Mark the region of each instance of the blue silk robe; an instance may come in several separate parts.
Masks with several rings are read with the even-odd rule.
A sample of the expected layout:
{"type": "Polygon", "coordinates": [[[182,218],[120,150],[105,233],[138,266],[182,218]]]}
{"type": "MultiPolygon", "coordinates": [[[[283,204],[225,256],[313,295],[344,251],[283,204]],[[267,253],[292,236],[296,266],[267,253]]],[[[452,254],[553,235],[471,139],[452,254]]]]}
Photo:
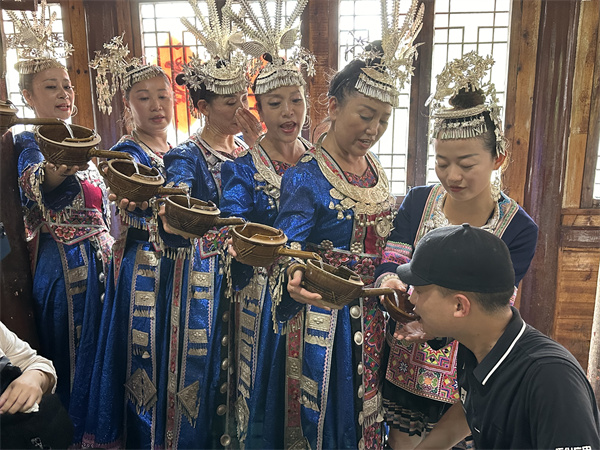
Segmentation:
{"type": "MultiPolygon", "coordinates": [[[[220,255],[228,231],[225,227],[221,230],[213,229],[191,243],[186,239],[165,233],[160,234],[168,247],[165,251],[174,259],[168,289],[170,323],[167,330],[169,349],[163,363],[167,365],[167,418],[165,436],[165,447],[197,448],[216,448],[231,443],[229,395],[229,378],[233,371],[232,351],[229,344],[231,317],[229,301],[222,298],[223,275],[220,266],[220,255]]],[[[180,187],[187,187],[190,195],[204,201],[213,201],[218,207],[221,197],[221,165],[228,157],[212,149],[197,134],[168,152],[164,158],[168,182],[180,187]]],[[[242,142],[236,140],[241,152],[242,142]]]]}
{"type": "Polygon", "coordinates": [[[74,426],[74,444],[81,443],[87,414],[93,363],[96,351],[100,319],[105,287],[105,269],[108,265],[113,239],[109,233],[109,211],[105,185],[96,167],[90,161],[88,169],[66,178],[63,183],[50,192],[43,192],[42,183],[46,163],[32,132],[24,132],[14,136],[15,151],[19,153],[18,166],[23,204],[25,208],[25,225],[33,268],[33,294],[35,319],[42,348],[40,353],[53,361],[58,376],[57,393],[68,411],[74,426]]]}
{"type": "MultiPolygon", "coordinates": [[[[236,301],[240,303],[239,318],[236,336],[236,348],[238,367],[236,386],[237,390],[235,410],[240,446],[244,448],[267,449],[289,448],[289,436],[285,410],[289,400],[286,396],[286,338],[274,330],[272,294],[268,268],[254,268],[232,261],[230,268],[232,283],[237,290],[234,294],[236,301]]],[[[281,176],[258,141],[252,149],[241,155],[233,162],[227,162],[222,166],[223,194],[220,208],[224,216],[237,216],[252,222],[273,226],[278,212],[281,176]]],[[[300,139],[307,149],[312,145],[308,142],[300,139]]]]}
{"type": "MultiPolygon", "coordinates": [[[[288,390],[298,390],[302,434],[312,449],[331,448],[381,448],[382,427],[379,361],[384,341],[384,319],[376,299],[360,298],[338,310],[334,309],[329,311],[316,307],[299,304],[286,295],[287,291],[284,286],[284,295],[277,309],[277,320],[287,321],[300,310],[304,313],[302,326],[288,327],[288,341],[298,341],[294,354],[288,353],[288,390]]],[[[300,244],[304,248],[320,253],[324,261],[335,266],[343,265],[357,272],[368,286],[373,280],[374,267],[378,264],[394,216],[393,199],[389,193],[388,180],[375,157],[368,152],[367,159],[377,181],[372,187],[360,187],[349,182],[335,161],[317,144],[315,149],[302,159],[300,163],[286,172],[282,180],[280,211],[274,226],[286,232],[288,242],[300,244]]],[[[287,414],[296,414],[295,405],[287,414]]]]}
{"type": "MultiPolygon", "coordinates": [[[[94,367],[93,396],[90,402],[90,415],[87,422],[84,444],[91,447],[163,448],[166,419],[166,366],[160,363],[167,358],[167,332],[168,322],[166,288],[172,260],[163,257],[156,239],[156,205],[151,204],[147,211],[120,211],[122,222],[121,236],[114,245],[103,312],[100,338],[94,367]]],[[[164,176],[164,166],[162,158],[149,150],[145,150],[132,136],[124,136],[111,150],[129,153],[137,163],[156,168],[164,176]]]]}

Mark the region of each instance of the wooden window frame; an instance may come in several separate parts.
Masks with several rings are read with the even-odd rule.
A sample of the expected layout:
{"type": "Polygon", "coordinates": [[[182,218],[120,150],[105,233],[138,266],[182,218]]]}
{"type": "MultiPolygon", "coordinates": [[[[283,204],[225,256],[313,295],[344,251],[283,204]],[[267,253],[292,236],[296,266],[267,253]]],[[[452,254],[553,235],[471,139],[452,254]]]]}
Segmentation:
{"type": "Polygon", "coordinates": [[[600,139],[600,33],[597,33],[598,38],[593,80],[592,95],[590,106],[589,124],[585,155],[585,159],[583,173],[583,183],[581,193],[581,203],[580,207],[583,209],[590,208],[600,208],[600,199],[594,199],[593,194],[595,181],[600,139]]]}

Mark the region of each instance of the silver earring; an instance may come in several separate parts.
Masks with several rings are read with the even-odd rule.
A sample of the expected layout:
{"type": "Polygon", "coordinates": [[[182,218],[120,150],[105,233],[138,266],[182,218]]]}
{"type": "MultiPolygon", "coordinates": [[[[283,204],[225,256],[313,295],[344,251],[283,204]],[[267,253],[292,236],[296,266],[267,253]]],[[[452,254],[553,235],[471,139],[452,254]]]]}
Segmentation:
{"type": "Polygon", "coordinates": [[[493,179],[491,183],[491,197],[494,202],[496,202],[500,199],[502,190],[501,175],[499,170],[495,170],[497,171],[494,171],[494,175],[493,179]]]}
{"type": "Polygon", "coordinates": [[[77,106],[73,104],[72,109],[71,117],[75,117],[77,115],[78,111],[78,110],[77,106]]]}

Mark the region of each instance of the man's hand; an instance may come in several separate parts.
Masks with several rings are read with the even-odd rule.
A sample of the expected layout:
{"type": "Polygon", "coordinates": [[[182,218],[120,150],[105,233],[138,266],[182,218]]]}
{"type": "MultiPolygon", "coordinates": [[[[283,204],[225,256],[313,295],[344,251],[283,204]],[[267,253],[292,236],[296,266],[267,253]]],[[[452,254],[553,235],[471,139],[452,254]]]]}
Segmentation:
{"type": "Polygon", "coordinates": [[[27,370],[20,376],[11,383],[0,397],[0,414],[13,414],[19,412],[25,412],[31,409],[37,403],[39,404],[45,391],[47,390],[52,381],[49,375],[39,370],[27,370]]]}

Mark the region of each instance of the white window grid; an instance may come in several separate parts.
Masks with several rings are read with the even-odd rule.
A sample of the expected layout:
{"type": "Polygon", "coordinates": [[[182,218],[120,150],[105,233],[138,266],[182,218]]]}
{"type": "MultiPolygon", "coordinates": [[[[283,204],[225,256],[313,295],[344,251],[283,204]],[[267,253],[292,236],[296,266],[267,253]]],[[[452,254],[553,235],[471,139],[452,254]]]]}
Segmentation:
{"type": "MultiPolygon", "coordinates": [[[[15,106],[18,110],[17,114],[19,118],[35,118],[34,111],[26,105],[19,89],[19,75],[14,66],[17,62],[17,51],[11,48],[6,50],[6,81],[8,98],[15,106]]],[[[48,22],[51,14],[56,13],[56,20],[54,21],[52,31],[58,33],[64,38],[63,32],[62,15],[61,7],[59,3],[47,3],[46,21],[48,22]]],[[[14,24],[4,9],[2,12],[2,24],[5,36],[8,37],[14,34],[14,24]]],[[[20,125],[16,125],[10,129],[14,135],[26,130],[28,126],[20,125]]],[[[66,60],[62,58],[57,59],[66,67],[66,60]]],[[[14,11],[20,19],[22,11],[14,11]]],[[[30,18],[32,12],[25,12],[30,18]]]]}
{"type": "MultiPolygon", "coordinates": [[[[181,66],[186,62],[180,59],[173,60],[173,50],[183,47],[191,50],[194,54],[203,59],[208,57],[203,47],[199,45],[195,37],[187,31],[181,22],[181,18],[186,17],[193,25],[198,25],[192,9],[187,0],[158,0],[141,2],[139,6],[140,10],[142,42],[143,52],[147,62],[157,64],[160,48],[169,48],[170,61],[165,62],[172,72],[167,74],[173,79],[181,72],[181,66]]],[[[176,107],[175,117],[178,129],[169,130],[168,141],[177,144],[182,142],[199,129],[202,125],[201,121],[191,116],[185,87],[178,86],[173,81],[176,105],[185,102],[185,115],[178,112],[176,107]]],[[[283,2],[284,18],[288,16],[297,4],[297,0],[287,0],[283,2]]],[[[262,19],[259,3],[253,2],[251,4],[257,16],[262,19]]],[[[202,12],[208,14],[208,9],[205,1],[200,1],[199,6],[202,12]]],[[[267,6],[271,15],[275,7],[275,0],[270,0],[267,6]]],[[[239,3],[234,1],[233,6],[234,11],[239,8],[239,3]]],[[[166,66],[161,60],[161,66],[166,66]]]]}
{"type": "MultiPolygon", "coordinates": [[[[479,0],[475,2],[468,0],[435,0],[434,41],[432,63],[432,80],[431,92],[434,92],[436,85],[435,75],[440,73],[446,63],[471,51],[475,51],[482,56],[491,55],[495,61],[488,78],[495,84],[502,117],[505,111],[505,96],[507,80],[509,42],[510,0],[479,0]]],[[[439,181],[435,173],[435,153],[433,147],[430,143],[428,153],[427,176],[426,180],[428,184],[435,183],[439,181]]]]}

